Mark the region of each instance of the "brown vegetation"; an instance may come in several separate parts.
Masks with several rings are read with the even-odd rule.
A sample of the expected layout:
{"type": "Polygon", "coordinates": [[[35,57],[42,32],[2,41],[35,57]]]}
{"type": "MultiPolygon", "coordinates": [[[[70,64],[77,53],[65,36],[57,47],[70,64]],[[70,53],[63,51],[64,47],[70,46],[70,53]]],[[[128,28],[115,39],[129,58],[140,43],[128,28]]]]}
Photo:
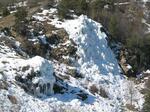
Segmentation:
{"type": "Polygon", "coordinates": [[[96,85],[92,84],[94,85],[90,86],[90,92],[93,94],[99,94],[101,97],[108,98],[108,95],[104,88],[100,87],[98,88],[96,85]]]}
{"type": "Polygon", "coordinates": [[[12,104],[17,104],[18,101],[17,100],[15,96],[9,95],[8,96],[8,97],[12,104]]]}

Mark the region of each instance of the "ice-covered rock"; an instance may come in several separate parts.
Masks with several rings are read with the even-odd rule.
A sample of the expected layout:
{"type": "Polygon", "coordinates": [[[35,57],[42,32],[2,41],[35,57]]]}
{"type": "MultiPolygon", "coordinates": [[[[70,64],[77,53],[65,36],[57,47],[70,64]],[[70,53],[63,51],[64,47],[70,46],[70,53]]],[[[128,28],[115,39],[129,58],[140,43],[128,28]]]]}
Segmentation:
{"type": "Polygon", "coordinates": [[[24,89],[28,91],[29,92],[33,93],[34,95],[39,96],[42,94],[49,95],[54,93],[53,91],[53,87],[55,80],[53,68],[51,63],[47,60],[41,57],[37,56],[36,56],[32,58],[27,60],[21,60],[19,63],[19,71],[18,75],[16,75],[15,79],[20,83],[22,83],[19,85],[22,85],[24,89]]]}

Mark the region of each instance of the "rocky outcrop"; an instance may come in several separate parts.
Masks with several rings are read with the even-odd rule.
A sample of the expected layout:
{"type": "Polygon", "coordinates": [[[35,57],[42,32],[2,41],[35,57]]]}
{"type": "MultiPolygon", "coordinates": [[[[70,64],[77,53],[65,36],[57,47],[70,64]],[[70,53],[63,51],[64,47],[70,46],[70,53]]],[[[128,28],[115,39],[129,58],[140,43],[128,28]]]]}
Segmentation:
{"type": "Polygon", "coordinates": [[[17,84],[21,86],[25,91],[30,93],[34,95],[35,96],[40,96],[44,94],[45,95],[50,95],[54,93],[53,91],[53,87],[55,80],[54,74],[52,66],[48,60],[46,60],[38,56],[35,57],[26,61],[25,64],[24,64],[20,66],[18,71],[19,73],[20,74],[16,75],[15,79],[17,82],[17,84]]]}

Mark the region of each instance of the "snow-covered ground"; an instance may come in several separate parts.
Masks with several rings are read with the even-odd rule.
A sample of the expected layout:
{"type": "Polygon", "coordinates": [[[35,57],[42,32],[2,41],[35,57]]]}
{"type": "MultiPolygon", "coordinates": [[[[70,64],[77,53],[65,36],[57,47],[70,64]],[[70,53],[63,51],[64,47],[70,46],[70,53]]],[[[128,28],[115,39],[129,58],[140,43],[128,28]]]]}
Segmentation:
{"type": "MultiPolygon", "coordinates": [[[[53,81],[55,80],[52,75],[52,65],[57,76],[60,71],[64,76],[69,66],[63,63],[59,64],[56,62],[50,62],[40,57],[34,57],[30,59],[24,59],[16,54],[13,50],[9,48],[4,45],[0,45],[0,57],[1,55],[0,64],[0,70],[3,72],[0,72],[0,80],[6,80],[9,86],[7,90],[0,90],[0,105],[2,105],[2,111],[9,111],[15,106],[21,112],[52,112],[55,110],[59,112],[66,110],[71,110],[77,112],[121,112],[124,106],[131,103],[131,93],[133,104],[137,110],[142,108],[143,99],[142,96],[136,88],[133,82],[129,82],[123,75],[119,65],[112,51],[108,45],[107,40],[106,34],[100,30],[102,25],[94,21],[83,15],[72,20],[64,20],[64,22],[59,21],[56,15],[52,14],[58,11],[56,9],[52,9],[48,10],[43,10],[43,12],[39,14],[32,16],[41,22],[46,21],[50,24],[54,25],[58,28],[64,28],[67,32],[69,34],[69,38],[73,40],[77,46],[77,51],[78,59],[76,59],[73,67],[77,69],[83,76],[83,78],[77,79],[70,76],[70,79],[63,82],[68,90],[67,92],[60,94],[54,94],[50,96],[43,95],[41,98],[26,93],[21,87],[16,84],[15,75],[20,74],[19,67],[28,64],[32,68],[40,70],[43,75],[42,76],[46,75],[46,79],[53,81]],[[89,90],[94,84],[98,89],[102,89],[106,93],[104,98],[102,91],[98,92],[94,94],[89,90]],[[15,96],[18,102],[17,104],[12,104],[8,99],[8,95],[15,96]],[[77,94],[81,92],[81,91],[88,96],[84,101],[80,99],[77,94]],[[53,19],[49,18],[53,15],[53,19]]],[[[21,73],[24,77],[28,74],[24,73],[21,73]]]]}
{"type": "MultiPolygon", "coordinates": [[[[101,32],[100,29],[102,27],[101,24],[97,23],[83,15],[78,18],[74,20],[68,20],[61,24],[60,23],[55,21],[51,23],[53,24],[57,27],[61,28],[62,26],[67,31],[71,39],[73,39],[76,44],[77,44],[78,48],[77,54],[78,54],[80,58],[76,66],[77,66],[81,73],[85,75],[85,79],[84,79],[80,82],[84,83],[84,82],[87,78],[89,81],[89,85],[93,84],[102,86],[106,90],[109,95],[109,99],[105,99],[105,100],[101,102],[101,98],[99,99],[98,97],[99,106],[97,107],[101,107],[96,111],[112,112],[119,111],[120,108],[123,103],[129,103],[128,101],[129,96],[130,96],[128,92],[128,83],[126,79],[121,74],[121,70],[115,57],[113,53],[107,44],[106,36],[105,33],[101,32]]],[[[137,93],[137,94],[134,100],[137,102],[136,107],[140,105],[141,106],[143,101],[139,99],[140,95],[138,92],[134,92],[137,93]]]]}

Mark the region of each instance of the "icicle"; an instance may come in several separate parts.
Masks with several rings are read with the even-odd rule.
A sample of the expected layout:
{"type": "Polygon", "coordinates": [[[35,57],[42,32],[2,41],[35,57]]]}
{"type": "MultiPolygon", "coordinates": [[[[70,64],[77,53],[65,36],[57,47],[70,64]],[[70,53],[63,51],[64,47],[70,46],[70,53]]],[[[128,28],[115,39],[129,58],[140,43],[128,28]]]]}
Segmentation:
{"type": "Polygon", "coordinates": [[[43,94],[46,94],[46,84],[43,84],[43,94]]]}
{"type": "Polygon", "coordinates": [[[36,95],[39,96],[40,94],[40,87],[36,87],[36,95]]]}

